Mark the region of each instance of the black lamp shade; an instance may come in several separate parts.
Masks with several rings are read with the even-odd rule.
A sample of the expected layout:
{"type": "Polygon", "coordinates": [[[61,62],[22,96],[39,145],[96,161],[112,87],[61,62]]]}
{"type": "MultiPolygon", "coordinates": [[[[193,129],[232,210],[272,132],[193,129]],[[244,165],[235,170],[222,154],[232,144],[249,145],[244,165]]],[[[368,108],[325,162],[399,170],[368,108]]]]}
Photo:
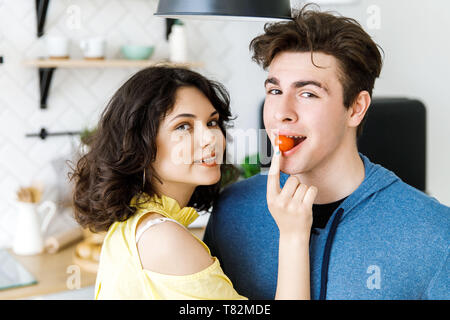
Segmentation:
{"type": "Polygon", "coordinates": [[[207,16],[223,19],[236,18],[243,20],[282,20],[291,19],[291,13],[290,0],[160,0],[155,15],[170,18],[181,18],[192,17],[199,18],[207,16]]]}

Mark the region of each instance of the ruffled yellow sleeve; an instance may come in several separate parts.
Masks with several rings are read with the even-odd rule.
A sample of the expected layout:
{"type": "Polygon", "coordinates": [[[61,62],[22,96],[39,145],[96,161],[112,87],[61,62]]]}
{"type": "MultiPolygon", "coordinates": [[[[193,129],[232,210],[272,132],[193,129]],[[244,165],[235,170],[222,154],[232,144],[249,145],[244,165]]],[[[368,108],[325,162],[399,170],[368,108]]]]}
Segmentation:
{"type": "Polygon", "coordinates": [[[195,274],[179,276],[167,275],[157,273],[147,270],[144,271],[151,281],[154,292],[158,294],[158,299],[169,299],[176,300],[180,299],[221,300],[246,300],[247,298],[238,294],[234,288],[229,278],[224,273],[217,258],[214,256],[214,262],[207,268],[195,274]]]}

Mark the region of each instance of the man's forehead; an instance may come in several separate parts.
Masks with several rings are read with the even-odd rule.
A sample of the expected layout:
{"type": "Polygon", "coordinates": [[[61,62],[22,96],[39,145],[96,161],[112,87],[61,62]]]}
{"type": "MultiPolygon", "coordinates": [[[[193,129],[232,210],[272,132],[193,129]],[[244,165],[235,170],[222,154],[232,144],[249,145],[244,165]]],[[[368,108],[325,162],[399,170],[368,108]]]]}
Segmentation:
{"type": "Polygon", "coordinates": [[[282,52],[274,57],[268,69],[269,72],[265,84],[277,82],[280,85],[292,85],[300,81],[314,81],[323,84],[323,87],[328,88],[330,83],[339,79],[338,75],[337,60],[332,56],[318,52],[313,54],[314,65],[311,59],[311,52],[282,52]]]}
{"type": "Polygon", "coordinates": [[[269,66],[268,70],[269,72],[269,76],[275,76],[279,73],[303,74],[309,76],[324,77],[328,77],[332,74],[337,74],[338,70],[338,64],[337,59],[330,55],[319,52],[313,53],[313,55],[309,52],[283,52],[276,55],[269,66]]]}

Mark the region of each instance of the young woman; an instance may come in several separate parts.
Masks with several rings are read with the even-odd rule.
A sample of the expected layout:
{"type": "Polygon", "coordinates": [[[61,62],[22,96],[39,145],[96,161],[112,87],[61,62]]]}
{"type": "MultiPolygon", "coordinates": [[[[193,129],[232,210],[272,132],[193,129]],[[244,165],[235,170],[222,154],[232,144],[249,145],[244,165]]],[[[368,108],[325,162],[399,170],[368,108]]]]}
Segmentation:
{"type": "MultiPolygon", "coordinates": [[[[232,181],[236,176],[236,168],[226,163],[225,130],[231,118],[228,93],[220,84],[206,79],[198,73],[186,69],[163,67],[151,67],[138,72],[115,93],[102,115],[89,152],[78,161],[72,176],[75,182],[74,202],[76,219],[83,226],[95,231],[107,231],[102,248],[95,292],[95,299],[246,299],[235,291],[230,280],[223,272],[217,259],[211,255],[207,246],[188,231],[187,226],[197,218],[199,211],[213,208],[225,178],[232,181]]],[[[307,188],[295,179],[288,180],[281,191],[279,185],[279,152],[274,157],[268,184],[268,206],[280,230],[279,275],[276,299],[309,299],[309,236],[312,220],[311,208],[316,192],[315,188],[307,188]]]]}

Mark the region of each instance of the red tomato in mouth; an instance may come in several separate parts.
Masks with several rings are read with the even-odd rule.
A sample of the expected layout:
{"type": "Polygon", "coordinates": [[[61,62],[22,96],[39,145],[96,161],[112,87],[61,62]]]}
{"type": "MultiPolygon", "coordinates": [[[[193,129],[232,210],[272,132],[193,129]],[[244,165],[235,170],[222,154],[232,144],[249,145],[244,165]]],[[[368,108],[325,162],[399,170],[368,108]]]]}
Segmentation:
{"type": "Polygon", "coordinates": [[[284,136],[277,136],[275,140],[275,145],[277,145],[278,146],[280,151],[284,152],[290,150],[294,147],[294,139],[284,136]]]}

